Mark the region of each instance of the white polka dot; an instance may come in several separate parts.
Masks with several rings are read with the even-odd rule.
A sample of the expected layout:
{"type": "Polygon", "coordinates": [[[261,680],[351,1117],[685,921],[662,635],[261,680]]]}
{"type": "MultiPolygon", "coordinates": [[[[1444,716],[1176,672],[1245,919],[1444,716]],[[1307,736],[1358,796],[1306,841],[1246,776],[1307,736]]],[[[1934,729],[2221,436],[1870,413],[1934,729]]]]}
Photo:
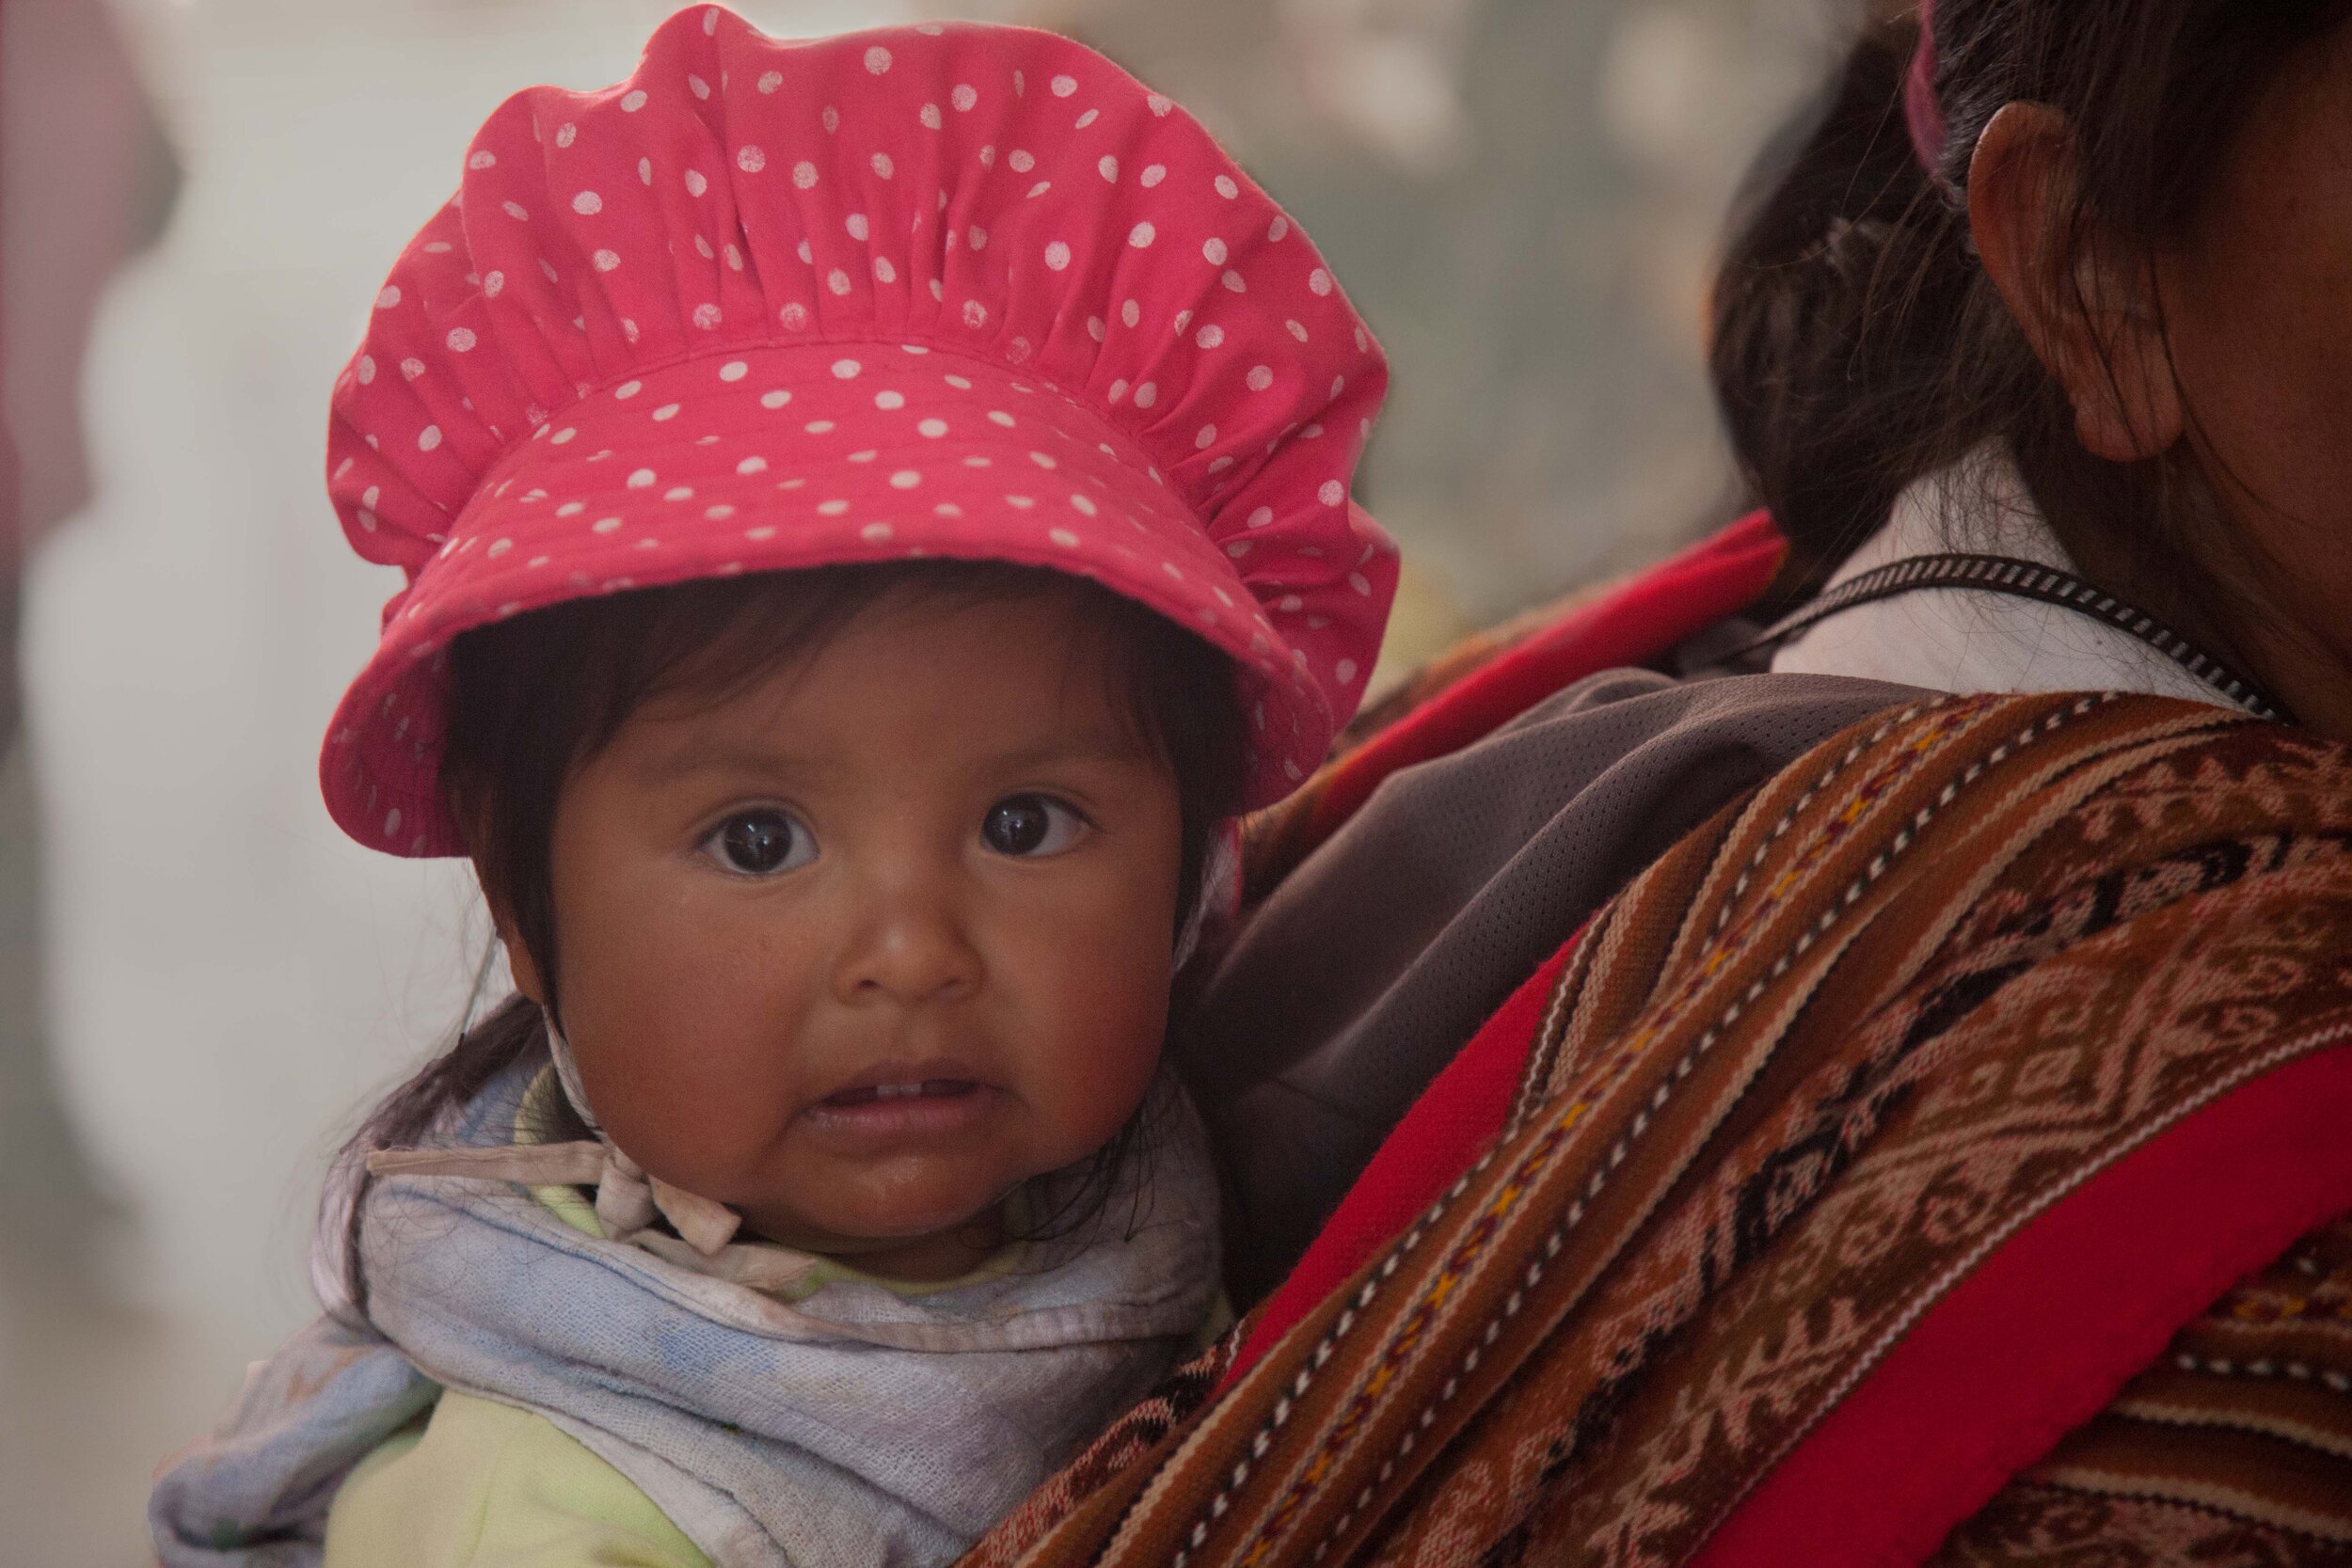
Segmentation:
{"type": "Polygon", "coordinates": [[[559,274],[552,264],[544,258],[539,258],[539,264],[543,273],[550,283],[559,281],[559,274]]]}
{"type": "Polygon", "coordinates": [[[611,272],[621,266],[621,258],[617,252],[609,248],[599,248],[592,255],[592,264],[597,272],[611,272]]]}
{"type": "Polygon", "coordinates": [[[1196,450],[1205,450],[1214,444],[1216,438],[1216,428],[1213,423],[1202,427],[1196,436],[1196,450]]]}
{"type": "Polygon", "coordinates": [[[426,368],[422,360],[414,356],[403,357],[400,363],[400,369],[404,378],[413,381],[423,375],[426,368]]]}
{"type": "Polygon", "coordinates": [[[495,558],[508,552],[514,546],[511,538],[501,538],[489,545],[485,552],[486,557],[495,558]]]}
{"type": "Polygon", "coordinates": [[[938,105],[933,103],[926,103],[921,106],[918,116],[919,121],[925,128],[936,131],[941,129],[944,123],[944,118],[938,105]]]}
{"type": "Polygon", "coordinates": [[[805,191],[818,184],[818,175],[816,166],[812,162],[801,161],[794,166],[792,178],[795,187],[805,191]]]}
{"type": "Polygon", "coordinates": [[[824,130],[829,134],[837,133],[840,121],[838,110],[833,105],[829,104],[824,107],[820,118],[824,130]]]}
{"type": "Polygon", "coordinates": [[[1263,364],[1252,368],[1246,378],[1248,387],[1253,391],[1264,391],[1271,387],[1275,379],[1273,372],[1270,367],[1263,364]]]}
{"type": "Polygon", "coordinates": [[[745,538],[755,541],[763,542],[773,538],[778,531],[773,525],[764,525],[745,531],[745,538]]]}
{"type": "Polygon", "coordinates": [[[988,239],[988,234],[985,229],[976,224],[970,227],[967,232],[967,241],[971,249],[977,251],[985,248],[988,239]]]}
{"type": "Polygon", "coordinates": [[[1099,316],[1089,316],[1087,321],[1087,327],[1089,337],[1098,343],[1104,341],[1107,334],[1106,324],[1099,316]]]}
{"type": "Polygon", "coordinates": [[[1274,519],[1274,512],[1270,506],[1260,506],[1248,517],[1248,526],[1251,529],[1260,529],[1269,525],[1274,519]]]}
{"type": "Polygon", "coordinates": [[[1233,293],[1247,293],[1247,282],[1239,272],[1228,269],[1223,275],[1221,281],[1226,289],[1233,293]]]}
{"type": "Polygon", "coordinates": [[[577,126],[570,122],[565,122],[558,128],[555,138],[556,144],[559,148],[569,148],[577,137],[577,126]]]}
{"type": "Polygon", "coordinates": [[[977,154],[977,160],[983,168],[993,167],[995,150],[993,145],[982,145],[977,154]]]}
{"type": "Polygon", "coordinates": [[[891,68],[892,56],[889,50],[880,45],[875,45],[867,49],[865,55],[866,69],[871,73],[881,76],[891,68]]]}
{"type": "Polygon", "coordinates": [[[641,89],[635,89],[624,96],[620,105],[624,111],[633,113],[641,109],[648,99],[646,93],[641,89]]]}
{"type": "Polygon", "coordinates": [[[824,420],[811,420],[803,426],[805,433],[813,435],[822,435],[831,433],[835,427],[833,421],[824,420]]]}
{"type": "Polygon", "coordinates": [[[1066,98],[1075,94],[1078,85],[1074,77],[1065,74],[1057,74],[1051,80],[1050,88],[1056,97],[1066,98]]]}
{"type": "Polygon", "coordinates": [[[578,432],[576,427],[565,427],[553,433],[551,439],[553,445],[564,445],[576,438],[578,432]]]}
{"type": "Polygon", "coordinates": [[[1221,345],[1225,335],[1221,326],[1213,324],[1203,325],[1196,335],[1196,341],[1201,349],[1212,349],[1221,345]]]}
{"type": "Polygon", "coordinates": [[[501,210],[517,222],[529,221],[529,212],[520,204],[510,199],[501,203],[501,210]]]}
{"type": "Polygon", "coordinates": [[[1225,242],[1221,238],[1212,237],[1203,244],[1202,251],[1204,258],[1212,264],[1220,266],[1227,261],[1228,251],[1225,242]]]}
{"type": "Polygon", "coordinates": [[[707,260],[716,259],[716,253],[706,237],[698,232],[692,237],[697,253],[707,260]]]}
{"type": "Polygon", "coordinates": [[[1012,415],[1003,410],[990,410],[987,417],[991,422],[1005,428],[1012,428],[1017,422],[1012,415]]]}
{"type": "Polygon", "coordinates": [[[1114,155],[1104,154],[1098,162],[1098,171],[1104,181],[1116,183],[1120,171],[1118,159],[1114,155]]]}
{"type": "Polygon", "coordinates": [[[1136,388],[1134,394],[1134,400],[1136,406],[1142,408],[1151,408],[1156,401],[1157,392],[1156,384],[1145,381],[1136,388]]]}
{"type": "Polygon", "coordinates": [[[1138,325],[1140,318],[1139,302],[1131,298],[1123,303],[1120,309],[1120,318],[1123,325],[1131,330],[1138,325]]]}
{"type": "Polygon", "coordinates": [[[962,320],[967,328],[977,330],[985,326],[988,320],[987,308],[977,299],[966,301],[962,309],[962,320]]]}
{"type": "Polygon", "coordinates": [[[486,150],[478,150],[469,154],[468,166],[472,169],[479,170],[495,166],[497,161],[494,153],[486,150]]]}
{"type": "Polygon", "coordinates": [[[1368,578],[1361,573],[1351,573],[1347,579],[1351,588],[1360,595],[1369,596],[1372,593],[1372,586],[1368,578]]]}
{"type": "Polygon", "coordinates": [[[726,503],[719,503],[707,508],[704,515],[707,520],[722,521],[735,515],[736,508],[726,503]]]}
{"type": "Polygon", "coordinates": [[[958,84],[950,94],[950,103],[958,112],[968,112],[977,104],[977,89],[969,84],[958,84]]]}
{"type": "Polygon", "coordinates": [[[849,509],[849,502],[845,499],[834,499],[818,503],[815,510],[820,515],[831,516],[844,515],[849,509]]]}
{"type": "Polygon", "coordinates": [[[1125,396],[1129,389],[1129,384],[1124,378],[1113,380],[1108,388],[1106,395],[1108,402],[1113,404],[1120,403],[1125,396]]]}
{"type": "Polygon", "coordinates": [[[683,182],[690,195],[698,198],[704,195],[707,188],[707,180],[699,170],[689,168],[684,172],[683,182]]]}
{"type": "Polygon", "coordinates": [[[1018,509],[1027,510],[1035,506],[1034,498],[1025,495],[1009,494],[1004,498],[1007,503],[1018,509]]]}
{"type": "Polygon", "coordinates": [[[946,435],[949,428],[946,421],[935,418],[930,418],[920,421],[916,428],[922,436],[931,438],[938,438],[946,435]]]}
{"type": "Polygon", "coordinates": [[[873,260],[873,272],[878,281],[886,284],[894,283],[898,278],[895,266],[887,256],[876,256],[873,260]]]}
{"type": "Polygon", "coordinates": [[[1214,184],[1219,195],[1228,199],[1236,198],[1239,193],[1239,185],[1229,176],[1221,174],[1216,176],[1214,184]]]}
{"type": "Polygon", "coordinates": [[[1311,292],[1318,295],[1327,295],[1332,292],[1334,285],[1331,276],[1326,269],[1318,267],[1310,274],[1309,286],[1311,292]]]}
{"type": "Polygon", "coordinates": [[[1310,339],[1306,326],[1295,320],[1286,320],[1285,325],[1293,337],[1299,341],[1304,342],[1310,339]]]}
{"type": "Polygon", "coordinates": [[[631,380],[623,383],[614,388],[612,396],[617,400],[626,400],[636,395],[642,390],[643,383],[638,380],[631,380]]]}
{"type": "Polygon", "coordinates": [[[1178,312],[1173,321],[1172,329],[1179,337],[1185,332],[1193,317],[1193,312],[1188,309],[1178,312]]]}
{"type": "Polygon", "coordinates": [[[1025,149],[1015,149],[1008,156],[1008,165],[1015,173],[1028,173],[1035,166],[1035,156],[1025,149]]]}
{"type": "Polygon", "coordinates": [[[1135,225],[1129,235],[1129,244],[1136,248],[1147,248],[1152,244],[1157,232],[1151,222],[1144,221],[1135,225]]]}
{"type": "Polygon", "coordinates": [[[890,478],[891,486],[899,489],[911,489],[919,485],[922,479],[920,472],[913,469],[895,471],[890,478]]]}
{"type": "Polygon", "coordinates": [[[1317,491],[1318,499],[1326,506],[1339,506],[1344,501],[1346,493],[1344,484],[1336,479],[1325,483],[1317,491]]]}
{"type": "Polygon", "coordinates": [[[626,483],[629,488],[637,489],[649,488],[658,481],[655,471],[648,467],[642,467],[629,474],[626,483]]]}
{"type": "Polygon", "coordinates": [[[1089,108],[1081,115],[1074,123],[1077,130],[1085,130],[1094,123],[1101,117],[1098,109],[1089,108]]]}
{"type": "Polygon", "coordinates": [[[694,492],[690,486],[678,485],[666,490],[663,497],[664,500],[674,502],[691,499],[694,492]]]}
{"type": "Polygon", "coordinates": [[[572,200],[573,211],[582,215],[592,215],[601,212],[603,204],[599,194],[592,190],[582,190],[575,195],[572,200]]]}
{"type": "Polygon", "coordinates": [[[496,298],[503,289],[505,280],[503,273],[495,269],[484,275],[482,287],[485,298],[496,298]]]}
{"type": "Polygon", "coordinates": [[[690,72],[686,79],[690,89],[697,100],[707,101],[710,94],[710,87],[706,80],[690,72]]]}
{"type": "Polygon", "coordinates": [[[947,373],[943,378],[945,384],[959,390],[970,390],[973,385],[969,379],[954,373],[947,373]]]}
{"type": "Polygon", "coordinates": [[[1147,104],[1155,117],[1165,118],[1173,108],[1172,101],[1158,93],[1147,94],[1147,104]]]}
{"type": "Polygon", "coordinates": [[[796,301],[786,305],[779,312],[779,323],[793,332],[803,330],[809,325],[809,311],[803,304],[796,301]]]}
{"type": "Polygon", "coordinates": [[[721,381],[730,383],[741,380],[748,374],[749,367],[746,361],[739,360],[732,360],[721,366],[718,374],[721,381]]]}
{"type": "Polygon", "coordinates": [[[844,220],[845,230],[854,239],[862,243],[869,237],[870,226],[866,215],[862,213],[850,213],[844,220]]]}
{"type": "Polygon", "coordinates": [[[778,388],[770,390],[761,396],[760,401],[763,407],[773,410],[786,406],[791,401],[791,394],[787,389],[778,388]]]}
{"type": "Polygon", "coordinates": [[[863,368],[861,362],[852,358],[841,358],[834,362],[831,368],[833,373],[837,379],[846,380],[853,379],[861,373],[863,368]]]}
{"type": "Polygon", "coordinates": [[[738,150],[736,160],[738,167],[745,173],[757,173],[764,169],[766,161],[764,150],[756,145],[745,145],[738,150]]]}
{"type": "Polygon", "coordinates": [[[1081,542],[1079,535],[1066,529],[1057,528],[1050,531],[1048,537],[1053,544],[1066,549],[1076,549],[1081,542]]]}
{"type": "Polygon", "coordinates": [[[1341,396],[1344,389],[1345,384],[1345,376],[1335,376],[1332,386],[1330,395],[1335,400],[1341,396]]]}
{"type": "Polygon", "coordinates": [[[847,295],[851,290],[852,282],[848,273],[843,269],[836,268],[828,274],[827,282],[829,290],[837,296],[847,295]]]}
{"type": "Polygon", "coordinates": [[[618,515],[602,517],[591,525],[593,532],[609,534],[623,526],[624,519],[618,515]]]}
{"type": "Polygon", "coordinates": [[[1059,466],[1050,454],[1033,451],[1027,455],[1035,465],[1043,469],[1052,470],[1059,466]]]}
{"type": "Polygon", "coordinates": [[[380,309],[389,309],[398,306],[403,296],[398,285],[387,285],[380,290],[375,302],[376,308],[380,309]]]}
{"type": "Polygon", "coordinates": [[[904,395],[900,391],[886,389],[876,394],[874,402],[877,408],[888,411],[893,411],[903,408],[906,401],[904,395]]]}
{"type": "Polygon", "coordinates": [[[361,355],[355,364],[355,374],[358,383],[364,386],[372,383],[376,373],[376,364],[371,356],[361,355]]]}
{"type": "Polygon", "coordinates": [[[757,90],[764,95],[771,95],[780,87],[784,80],[782,72],[773,70],[761,73],[755,84],[757,90]]]}
{"type": "Polygon", "coordinates": [[[658,407],[652,411],[651,418],[657,421],[666,421],[675,418],[681,410],[682,404],[674,402],[658,407]]]}
{"type": "Polygon", "coordinates": [[[1097,504],[1089,497],[1083,494],[1074,493],[1069,498],[1071,506],[1082,515],[1091,518],[1099,514],[1097,504]]]}
{"type": "Polygon", "coordinates": [[[895,165],[888,153],[879,151],[873,154],[869,162],[870,166],[877,177],[886,181],[892,179],[895,174],[895,165]]]}
{"type": "Polygon", "coordinates": [[[429,451],[437,448],[442,442],[442,434],[437,425],[428,423],[420,433],[417,438],[417,445],[421,450],[429,451]]]}
{"type": "Polygon", "coordinates": [[[653,171],[650,158],[641,156],[637,166],[641,182],[649,186],[652,182],[653,171]]]}
{"type": "Polygon", "coordinates": [[[1057,240],[1048,244],[1044,251],[1044,261],[1049,269],[1057,272],[1065,270],[1070,264],[1072,258],[1070,246],[1064,242],[1057,240]]]}

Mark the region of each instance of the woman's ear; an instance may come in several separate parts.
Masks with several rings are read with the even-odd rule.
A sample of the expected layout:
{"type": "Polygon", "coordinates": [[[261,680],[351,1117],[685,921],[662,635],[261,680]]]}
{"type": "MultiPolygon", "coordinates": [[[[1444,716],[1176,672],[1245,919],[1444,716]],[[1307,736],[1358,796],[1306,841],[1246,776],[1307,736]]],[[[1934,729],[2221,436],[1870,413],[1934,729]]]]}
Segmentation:
{"type": "Polygon", "coordinates": [[[2069,395],[2080,443],[2093,454],[2121,464],[2153,458],[2170,449],[2183,436],[2185,415],[2165,336],[2153,266],[2103,243],[2096,215],[2084,214],[2074,137],[2064,114],[2046,105],[2013,102],[1997,112],[1978,140],[1969,168],[1968,199],[1973,237],[1984,268],[2022,328],[2035,356],[2069,395]]]}

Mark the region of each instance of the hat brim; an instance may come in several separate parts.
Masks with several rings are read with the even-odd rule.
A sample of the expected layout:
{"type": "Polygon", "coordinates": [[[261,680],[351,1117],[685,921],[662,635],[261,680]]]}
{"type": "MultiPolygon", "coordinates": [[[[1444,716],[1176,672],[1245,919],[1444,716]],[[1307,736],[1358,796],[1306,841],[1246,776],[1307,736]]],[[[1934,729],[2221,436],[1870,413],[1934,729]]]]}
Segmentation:
{"type": "Polygon", "coordinates": [[[1316,740],[1333,728],[1327,699],[1280,628],[1300,602],[1242,566],[1254,544],[1246,524],[1218,539],[1120,433],[1071,396],[978,359],[915,345],[800,342],[687,358],[593,391],[515,447],[454,521],[437,554],[388,610],[382,643],[338,709],[321,764],[329,814],[355,839],[405,856],[463,852],[438,786],[448,643],[466,629],[568,600],[737,574],[941,557],[1011,562],[1084,576],[1183,625],[1235,659],[1253,725],[1252,807],[1282,797],[1319,761],[1316,740]]]}

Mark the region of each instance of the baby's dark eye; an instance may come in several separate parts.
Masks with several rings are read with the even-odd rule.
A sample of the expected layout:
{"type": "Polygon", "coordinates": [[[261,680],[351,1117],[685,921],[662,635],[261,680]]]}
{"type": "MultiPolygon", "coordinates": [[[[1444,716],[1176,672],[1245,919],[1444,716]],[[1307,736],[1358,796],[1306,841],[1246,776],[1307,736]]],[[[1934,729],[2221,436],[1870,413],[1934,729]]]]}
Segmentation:
{"type": "Polygon", "coordinates": [[[806,828],[788,814],[772,808],[746,811],[726,818],[704,842],[700,848],[727,869],[746,876],[767,876],[800,867],[816,858],[816,843],[806,828]]]}
{"type": "Polygon", "coordinates": [[[991,807],[983,822],[981,835],[985,844],[995,852],[1009,856],[1030,857],[1058,853],[1073,845],[1089,825],[1075,809],[1063,802],[1042,795],[1023,795],[1007,799],[991,807]]]}

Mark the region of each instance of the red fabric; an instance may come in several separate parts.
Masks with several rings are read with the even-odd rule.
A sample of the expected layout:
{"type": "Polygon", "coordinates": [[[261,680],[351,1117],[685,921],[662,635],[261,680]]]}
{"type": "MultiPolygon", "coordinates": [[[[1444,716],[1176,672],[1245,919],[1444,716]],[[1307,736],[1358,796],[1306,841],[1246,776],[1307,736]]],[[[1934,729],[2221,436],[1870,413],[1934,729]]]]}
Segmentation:
{"type": "Polygon", "coordinates": [[[1715,1534],[1693,1568],[1759,1568],[1801,1560],[1810,1568],[1883,1568],[1921,1562],[2013,1475],[2046,1454],[2063,1434],[2101,1411],[2129,1377],[2157,1358],[2177,1330],[2302,1235],[2352,1206],[2352,1046],[2338,1046],[2256,1080],[2150,1142],[2037,1218],[1946,1296],[1715,1534]]]}
{"type": "Polygon", "coordinates": [[[332,396],[328,485],[353,548],[409,579],[387,608],[379,649],[339,709],[321,764],[329,811],[360,843],[404,855],[455,852],[459,840],[437,792],[445,647],[463,629],[568,599],[730,574],[934,556],[1009,561],[1084,575],[1184,625],[1234,657],[1255,721],[1250,805],[1270,804],[1319,766],[1369,677],[1396,579],[1395,546],[1350,499],[1351,478],[1386,386],[1385,359],[1303,231],[1180,109],[1083,45],[1025,28],[930,24],[800,42],[771,39],[719,7],[697,6],[660,24],[628,80],[596,93],[533,87],[505,101],[471,140],[458,194],[417,234],[377,294],[366,336],[332,396]]]}
{"type": "Polygon", "coordinates": [[[1581,930],[1512,995],[1422,1094],[1381,1147],[1295,1268],[1271,1296],[1225,1378],[1228,1385],[1243,1374],[1292,1327],[1433,1203],[1502,1128],[1551,990],[1581,938],[1581,930]]]}
{"type": "Polygon", "coordinates": [[[1334,774],[1314,805],[1314,837],[1319,841],[1346,820],[1391,773],[1470,745],[1567,684],[1606,669],[1643,662],[1756,601],[1772,583],[1787,555],[1787,543],[1767,513],[1759,511],[1586,604],[1465,678],[1361,747],[1334,774]]]}

